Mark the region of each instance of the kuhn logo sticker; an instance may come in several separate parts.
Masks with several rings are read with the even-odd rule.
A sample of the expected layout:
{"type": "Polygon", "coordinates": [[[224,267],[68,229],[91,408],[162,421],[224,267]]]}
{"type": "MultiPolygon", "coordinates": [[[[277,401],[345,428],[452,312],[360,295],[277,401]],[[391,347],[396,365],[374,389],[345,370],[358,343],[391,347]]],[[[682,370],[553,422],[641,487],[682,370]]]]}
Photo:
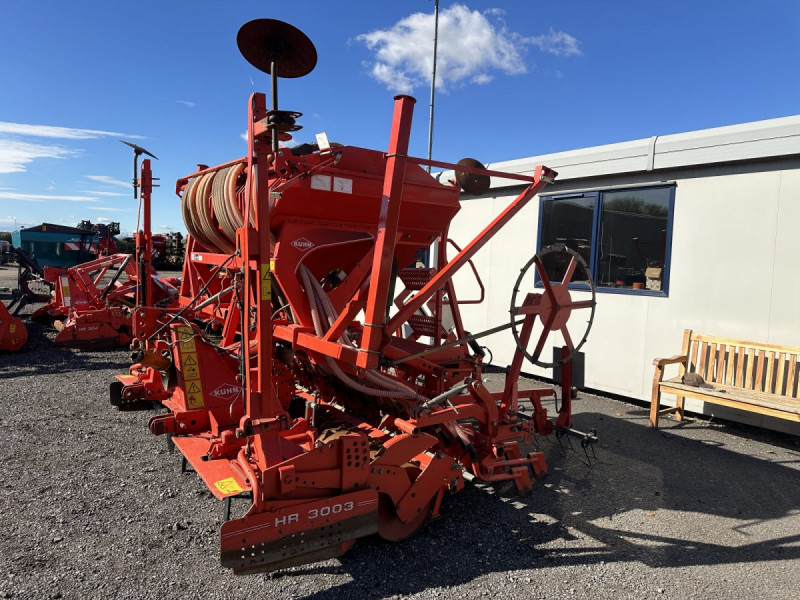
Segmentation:
{"type": "Polygon", "coordinates": [[[314,243],[305,238],[300,238],[294,241],[290,244],[302,252],[304,252],[314,247],[315,245],[314,243]]]}
{"type": "Polygon", "coordinates": [[[232,400],[238,397],[241,392],[241,388],[235,385],[229,384],[223,384],[209,394],[212,396],[225,400],[232,400]]]}

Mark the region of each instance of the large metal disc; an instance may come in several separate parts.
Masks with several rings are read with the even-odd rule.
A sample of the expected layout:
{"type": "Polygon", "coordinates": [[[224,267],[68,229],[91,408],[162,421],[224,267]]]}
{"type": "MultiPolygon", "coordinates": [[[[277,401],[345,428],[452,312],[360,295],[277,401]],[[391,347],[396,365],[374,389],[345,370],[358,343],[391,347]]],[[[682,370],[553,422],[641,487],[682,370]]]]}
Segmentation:
{"type": "MultiPolygon", "coordinates": [[[[481,195],[487,192],[490,187],[490,176],[483,174],[474,174],[463,171],[456,170],[455,175],[456,181],[463,190],[474,195],[481,195]]],[[[485,169],[485,166],[475,159],[471,158],[463,158],[456,164],[467,167],[481,169],[485,169]]]]}
{"type": "Polygon", "coordinates": [[[274,59],[277,63],[277,76],[285,78],[297,78],[310,73],[315,67],[317,60],[317,53],[313,43],[302,31],[287,23],[272,19],[257,19],[248,22],[241,27],[237,35],[237,45],[244,58],[256,68],[271,75],[271,64],[274,59]]]}

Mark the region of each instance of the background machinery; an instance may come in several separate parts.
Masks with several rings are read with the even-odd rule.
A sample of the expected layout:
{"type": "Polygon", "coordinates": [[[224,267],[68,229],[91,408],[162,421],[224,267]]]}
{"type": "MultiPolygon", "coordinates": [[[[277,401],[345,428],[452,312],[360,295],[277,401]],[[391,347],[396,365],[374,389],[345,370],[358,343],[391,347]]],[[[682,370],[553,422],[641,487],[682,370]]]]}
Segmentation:
{"type": "Polygon", "coordinates": [[[525,357],[538,363],[549,333],[561,332],[567,362],[587,337],[595,305],[593,289],[584,300],[573,300],[567,284],[586,262],[566,249],[564,277],[552,283],[539,255],[523,268],[512,298],[510,322],[481,334],[470,334],[463,323],[453,276],[532,198],[557,175],[541,165],[532,176],[489,171],[471,159],[457,165],[407,156],[414,98],[396,96],[388,152],[332,144],[318,134],[317,143],[289,149],[278,144],[296,130],[299,113],[278,108],[278,79],[305,76],[317,64],[315,47],[302,32],[281,21],[262,19],[246,23],[237,34],[240,51],[251,64],[271,75],[271,109],[264,94],[254,93],[247,104],[248,152],[246,157],[196,171],[178,181],[177,188],[188,234],[179,308],[166,309],[145,303],[134,310],[132,345],[136,363],[111,386],[111,403],[121,410],[164,408],[149,420],[151,433],[168,436],[218,499],[247,495],[253,503],[245,515],[222,524],[221,562],[241,574],[312,562],[343,554],[357,538],[376,533],[389,540],[405,539],[440,512],[444,493],[461,490],[466,476],[493,482],[512,481],[522,495],[548,470],[542,452],[526,452],[521,445],[555,430],[594,439],[571,429],[569,368],[564,368],[563,404],[556,419],[550,419],[541,401],[554,395],[553,389],[519,391],[517,381],[525,357]],[[460,187],[456,182],[438,183],[421,166],[454,169],[460,186],[476,194],[487,190],[490,175],[517,180],[526,186],[516,199],[454,256],[448,256],[448,227],[459,208],[460,187]],[[519,345],[502,390],[489,392],[483,379],[483,352],[476,338],[511,327],[519,345]],[[566,323],[571,313],[583,309],[589,318],[581,338],[571,336],[566,323]],[[524,275],[535,272],[543,286],[540,294],[521,288],[524,275]],[[433,244],[437,258],[433,267],[417,268],[417,261],[433,244]]]}
{"type": "Polygon", "coordinates": [[[116,253],[117,249],[115,235],[119,234],[119,223],[94,224],[84,219],[75,227],[47,223],[13,232],[11,255],[18,265],[18,282],[13,301],[9,308],[17,315],[26,304],[33,303],[50,302],[56,275],[63,272],[71,267],[95,260],[99,257],[116,253]]]}
{"type": "MultiPolygon", "coordinates": [[[[49,321],[59,330],[54,341],[61,345],[83,349],[92,349],[126,345],[131,342],[133,307],[155,306],[166,308],[174,305],[178,294],[176,278],[161,278],[153,268],[150,260],[152,249],[150,222],[150,208],[153,179],[149,159],[142,161],[141,178],[138,173],[138,157],[147,151],[133,144],[137,166],[134,176],[134,189],[137,196],[140,190],[144,214],[144,228],[136,234],[136,254],[107,254],[93,260],[65,269],[48,266],[44,268],[42,278],[53,286],[53,294],[49,302],[35,311],[30,317],[35,320],[49,321]]],[[[104,230],[106,239],[113,239],[110,233],[118,230],[113,224],[104,230]]],[[[88,231],[98,231],[97,227],[83,221],[82,227],[88,231]]]]}

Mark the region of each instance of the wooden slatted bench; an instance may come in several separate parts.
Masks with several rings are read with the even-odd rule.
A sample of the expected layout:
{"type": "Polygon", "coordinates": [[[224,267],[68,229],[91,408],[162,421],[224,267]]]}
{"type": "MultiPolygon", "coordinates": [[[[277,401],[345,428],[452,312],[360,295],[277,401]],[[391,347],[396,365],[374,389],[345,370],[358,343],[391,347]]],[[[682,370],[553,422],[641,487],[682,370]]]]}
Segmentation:
{"type": "Polygon", "coordinates": [[[800,422],[800,406],[798,378],[800,374],[800,348],[723,338],[697,334],[688,329],[684,333],[681,355],[654,360],[655,371],[653,380],[650,416],[650,426],[657,429],[659,417],[673,412],[676,420],[682,420],[684,412],[684,398],[689,398],[797,422],[800,422]],[[713,390],[682,384],[683,374],[692,372],[700,375],[713,390]],[[662,392],[676,395],[676,406],[663,409],[659,407],[662,392]],[[679,364],[679,376],[664,380],[665,366],[679,364]]]}

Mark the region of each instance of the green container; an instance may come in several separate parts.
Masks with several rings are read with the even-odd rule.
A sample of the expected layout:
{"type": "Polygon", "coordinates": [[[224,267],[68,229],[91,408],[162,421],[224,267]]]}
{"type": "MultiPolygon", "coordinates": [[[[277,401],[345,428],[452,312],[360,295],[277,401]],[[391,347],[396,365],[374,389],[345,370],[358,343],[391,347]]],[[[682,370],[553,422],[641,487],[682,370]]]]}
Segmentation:
{"type": "Polygon", "coordinates": [[[41,266],[68,267],[83,263],[96,258],[98,249],[98,233],[73,227],[44,223],[40,225],[17,231],[12,233],[12,243],[14,247],[21,248],[33,256],[41,266]]]}

